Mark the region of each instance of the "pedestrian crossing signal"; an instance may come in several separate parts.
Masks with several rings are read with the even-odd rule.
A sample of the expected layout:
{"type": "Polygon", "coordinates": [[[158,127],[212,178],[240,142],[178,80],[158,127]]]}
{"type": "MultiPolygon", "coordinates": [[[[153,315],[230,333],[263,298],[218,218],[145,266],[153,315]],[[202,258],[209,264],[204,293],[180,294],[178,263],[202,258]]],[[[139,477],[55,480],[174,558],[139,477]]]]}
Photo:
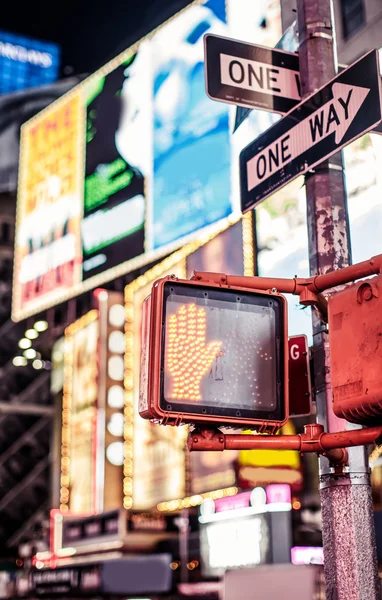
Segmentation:
{"type": "Polygon", "coordinates": [[[165,278],[154,283],[151,295],[144,301],[142,331],[141,377],[139,409],[141,416],[166,424],[203,423],[249,428],[264,431],[275,431],[288,419],[288,383],[287,374],[288,358],[286,326],[286,299],[276,292],[251,291],[219,285],[165,278]]]}

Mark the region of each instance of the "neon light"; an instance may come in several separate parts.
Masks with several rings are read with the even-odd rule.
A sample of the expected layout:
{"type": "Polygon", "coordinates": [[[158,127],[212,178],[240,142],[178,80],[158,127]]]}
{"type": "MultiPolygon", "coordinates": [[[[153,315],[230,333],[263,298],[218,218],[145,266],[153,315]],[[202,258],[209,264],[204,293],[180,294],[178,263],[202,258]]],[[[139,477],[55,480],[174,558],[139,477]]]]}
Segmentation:
{"type": "Polygon", "coordinates": [[[249,508],[250,504],[251,492],[244,492],[231,497],[227,497],[215,500],[215,509],[217,513],[230,510],[235,510],[245,508],[249,508]]]}
{"type": "MultiPolygon", "coordinates": [[[[64,383],[62,407],[61,461],[61,471],[60,508],[62,512],[67,512],[72,503],[74,492],[72,479],[76,469],[75,464],[77,459],[73,451],[78,440],[75,439],[75,431],[80,431],[81,422],[83,426],[82,431],[85,431],[85,422],[89,424],[91,431],[86,433],[88,442],[90,436],[91,460],[94,465],[94,449],[96,430],[96,422],[95,405],[96,397],[94,388],[91,389],[92,399],[88,406],[75,403],[73,384],[74,385],[73,375],[77,376],[77,385],[80,383],[84,384],[84,375],[92,375],[92,382],[97,375],[92,371],[88,371],[92,365],[88,365],[86,374],[79,372],[75,362],[75,354],[76,336],[87,335],[98,330],[98,324],[99,314],[97,310],[92,310],[65,329],[64,378],[64,383]]],[[[89,512],[95,512],[96,504],[93,475],[92,478],[91,488],[86,496],[77,495],[81,502],[89,503],[89,512]]],[[[96,352],[96,348],[90,348],[91,352],[96,352]]],[[[95,360],[95,355],[90,357],[95,360]]],[[[97,363],[93,362],[93,368],[97,363]]],[[[81,513],[85,509],[81,508],[81,513]]]]}
{"type": "Polygon", "coordinates": [[[323,565],[324,561],[323,547],[305,547],[297,546],[291,548],[291,562],[295,565],[299,565],[318,564],[323,565]]]}
{"type": "Polygon", "coordinates": [[[192,506],[197,506],[202,504],[205,499],[210,499],[214,500],[218,498],[222,498],[228,496],[235,496],[238,492],[238,487],[232,487],[204,493],[181,499],[174,500],[167,502],[162,502],[157,505],[157,509],[162,512],[170,512],[184,508],[189,508],[192,506]]]}
{"type": "Polygon", "coordinates": [[[266,487],[266,491],[267,499],[267,503],[291,503],[291,490],[289,484],[272,484],[266,487]]]}

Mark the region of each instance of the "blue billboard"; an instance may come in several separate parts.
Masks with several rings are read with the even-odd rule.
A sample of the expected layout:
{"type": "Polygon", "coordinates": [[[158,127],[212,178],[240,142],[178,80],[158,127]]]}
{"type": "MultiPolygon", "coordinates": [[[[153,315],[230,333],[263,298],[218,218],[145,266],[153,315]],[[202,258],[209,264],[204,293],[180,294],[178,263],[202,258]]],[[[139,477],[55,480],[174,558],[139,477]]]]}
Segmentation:
{"type": "Polygon", "coordinates": [[[204,54],[203,37],[208,32],[215,31],[225,32],[226,14],[224,3],[220,0],[210,0],[202,5],[195,5],[161,28],[152,38],[153,56],[153,158],[154,174],[153,197],[153,247],[158,248],[228,216],[232,211],[230,188],[231,184],[230,164],[231,156],[228,107],[210,100],[206,95],[204,79],[204,54]]]}
{"type": "Polygon", "coordinates": [[[52,43],[31,39],[27,37],[6,32],[0,30],[0,94],[9,93],[33,87],[38,87],[42,85],[51,83],[57,80],[59,74],[60,60],[60,50],[58,46],[52,43]]]}

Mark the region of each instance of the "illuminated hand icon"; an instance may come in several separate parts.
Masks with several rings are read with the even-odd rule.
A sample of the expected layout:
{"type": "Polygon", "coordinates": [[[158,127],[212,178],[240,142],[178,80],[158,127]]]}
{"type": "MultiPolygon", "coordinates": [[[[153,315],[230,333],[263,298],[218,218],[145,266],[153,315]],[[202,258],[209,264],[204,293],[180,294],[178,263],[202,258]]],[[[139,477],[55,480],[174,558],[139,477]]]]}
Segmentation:
{"type": "Polygon", "coordinates": [[[170,316],[167,322],[167,329],[166,333],[167,341],[166,370],[172,377],[172,384],[169,398],[184,399],[197,401],[201,400],[201,381],[204,375],[208,373],[215,358],[218,354],[222,343],[221,341],[212,341],[206,347],[206,310],[202,307],[198,307],[194,304],[181,306],[176,313],[170,316]]]}

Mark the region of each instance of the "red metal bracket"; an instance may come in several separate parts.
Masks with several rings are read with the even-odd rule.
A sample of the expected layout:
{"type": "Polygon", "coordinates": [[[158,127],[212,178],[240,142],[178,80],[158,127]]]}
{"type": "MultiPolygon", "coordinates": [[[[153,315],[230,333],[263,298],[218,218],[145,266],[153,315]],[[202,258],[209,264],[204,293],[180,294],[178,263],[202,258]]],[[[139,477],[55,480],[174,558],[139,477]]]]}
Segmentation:
{"type": "Polygon", "coordinates": [[[194,280],[250,289],[265,290],[275,289],[281,293],[289,293],[300,296],[300,303],[304,305],[316,305],[321,312],[325,312],[326,306],[326,301],[322,293],[328,289],[356,281],[357,280],[374,275],[378,275],[382,273],[382,254],[374,257],[366,261],[324,274],[308,278],[298,278],[296,277],[292,279],[242,276],[228,275],[221,273],[203,272],[195,271],[192,278],[194,280]]]}
{"type": "Polygon", "coordinates": [[[304,433],[293,435],[265,435],[253,434],[249,435],[237,434],[225,434],[218,430],[200,429],[189,433],[188,440],[188,447],[190,451],[209,451],[238,450],[254,450],[263,449],[294,450],[303,453],[312,452],[326,456],[332,464],[343,465],[347,463],[348,456],[346,448],[374,443],[382,436],[382,426],[363,429],[350,430],[333,433],[325,433],[322,425],[316,424],[309,424],[304,427],[304,433]]]}
{"type": "MultiPolygon", "coordinates": [[[[325,433],[323,427],[317,424],[310,424],[305,426],[304,434],[279,436],[271,435],[260,435],[224,434],[218,430],[200,429],[190,433],[188,439],[188,446],[190,451],[221,451],[225,449],[241,450],[260,449],[274,449],[295,450],[301,452],[312,452],[325,455],[333,464],[344,465],[347,461],[347,447],[371,444],[382,438],[382,427],[375,427],[331,433],[325,433]]],[[[327,315],[327,301],[323,294],[325,290],[350,283],[363,278],[382,274],[382,254],[368,260],[345,268],[308,278],[296,278],[290,279],[240,276],[228,275],[222,273],[194,272],[192,279],[199,281],[254,290],[275,290],[281,293],[288,293],[299,295],[301,305],[315,305],[323,316],[327,315]]],[[[376,294],[372,287],[366,282],[359,293],[366,294],[376,294]]]]}

